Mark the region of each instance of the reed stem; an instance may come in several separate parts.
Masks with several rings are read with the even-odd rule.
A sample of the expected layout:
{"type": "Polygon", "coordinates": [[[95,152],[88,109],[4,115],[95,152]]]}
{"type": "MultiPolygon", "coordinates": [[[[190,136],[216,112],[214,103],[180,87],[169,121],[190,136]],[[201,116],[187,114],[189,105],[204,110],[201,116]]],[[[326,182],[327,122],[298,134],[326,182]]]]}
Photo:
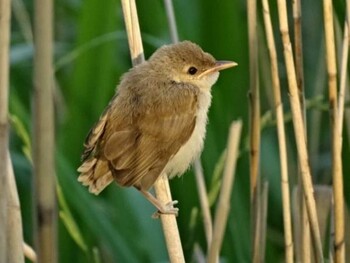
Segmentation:
{"type": "MultiPolygon", "coordinates": [[[[145,61],[144,56],[139,24],[135,0],[121,0],[122,4],[124,19],[125,22],[132,62],[134,66],[145,61]]],[[[180,263],[185,262],[179,232],[175,215],[161,214],[160,216],[170,261],[174,263],[180,263]]],[[[158,200],[165,204],[172,201],[169,183],[167,176],[163,175],[155,182],[154,186],[157,197],[158,200]]]]}
{"type": "Polygon", "coordinates": [[[288,81],[289,95],[293,120],[294,131],[297,147],[302,182],[308,215],[310,223],[313,240],[317,262],[324,262],[321,240],[316,208],[315,199],[313,195],[313,187],[311,174],[308,157],[306,142],[305,129],[303,121],[303,116],[300,103],[295,69],[293,57],[293,53],[289,35],[287,9],[285,0],[277,0],[278,8],[278,13],[283,45],[284,55],[288,81]]]}
{"type": "Polygon", "coordinates": [[[344,205],[342,168],[341,147],[341,143],[342,133],[340,129],[340,121],[338,112],[337,79],[336,57],[335,50],[333,16],[333,8],[331,0],[324,0],[323,3],[326,51],[326,56],[328,79],[329,100],[332,137],[332,167],[333,187],[334,209],[334,243],[335,263],[344,263],[345,261],[344,225],[344,205]]]}
{"type": "Polygon", "coordinates": [[[279,149],[280,158],[281,180],[281,184],[283,207],[284,230],[285,246],[285,262],[292,263],[294,259],[292,231],[291,216],[288,170],[288,163],[286,142],[284,125],[283,104],[281,98],[280,83],[279,79],[277,55],[273,34],[269,5],[267,0],[262,0],[266,36],[270,58],[271,68],[272,85],[274,97],[274,104],[276,112],[279,149]]]}
{"type": "Polygon", "coordinates": [[[7,211],[8,197],[8,172],[9,168],[6,161],[7,155],[9,135],[8,134],[8,111],[9,77],[9,53],[10,31],[10,13],[11,2],[8,0],[0,0],[0,30],[1,34],[0,41],[0,159],[2,163],[0,171],[0,262],[6,262],[7,258],[7,234],[6,223],[8,219],[7,211]]]}
{"type": "Polygon", "coordinates": [[[233,185],[236,166],[236,162],[239,154],[239,144],[241,133],[242,126],[242,122],[240,120],[232,123],[230,127],[228,142],[227,147],[227,155],[222,183],[220,193],[218,204],[215,215],[214,225],[213,232],[213,237],[212,242],[209,248],[207,263],[216,263],[219,256],[219,253],[221,248],[226,226],[230,208],[230,199],[233,185]]]}

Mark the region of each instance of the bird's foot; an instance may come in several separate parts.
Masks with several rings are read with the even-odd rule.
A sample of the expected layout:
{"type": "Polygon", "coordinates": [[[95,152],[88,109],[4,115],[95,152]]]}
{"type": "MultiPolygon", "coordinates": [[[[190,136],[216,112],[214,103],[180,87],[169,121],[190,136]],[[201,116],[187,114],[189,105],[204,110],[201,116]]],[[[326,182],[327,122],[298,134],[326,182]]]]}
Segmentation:
{"type": "Polygon", "coordinates": [[[160,215],[165,215],[165,214],[178,216],[178,214],[179,208],[173,206],[179,202],[176,200],[175,200],[168,203],[164,206],[164,205],[158,207],[159,210],[152,215],[153,216],[151,217],[156,219],[160,217],[160,215]]]}

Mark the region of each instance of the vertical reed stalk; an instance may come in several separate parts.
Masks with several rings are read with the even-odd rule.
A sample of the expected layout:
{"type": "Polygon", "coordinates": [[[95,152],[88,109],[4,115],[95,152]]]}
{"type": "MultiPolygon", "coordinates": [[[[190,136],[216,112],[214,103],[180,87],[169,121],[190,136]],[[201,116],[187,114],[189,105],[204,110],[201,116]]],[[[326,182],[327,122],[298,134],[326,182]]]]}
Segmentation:
{"type": "MultiPolygon", "coordinates": [[[[127,33],[128,37],[128,41],[133,65],[136,65],[144,61],[144,56],[139,24],[135,0],[121,0],[122,4],[124,19],[127,33]]],[[[170,261],[174,263],[180,263],[185,262],[182,247],[181,241],[175,215],[165,215],[161,214],[160,217],[162,224],[164,234],[168,251],[170,261]]],[[[156,181],[154,186],[158,200],[159,200],[163,203],[168,203],[172,200],[171,195],[168,179],[166,175],[162,176],[156,181]]]]}
{"type": "MultiPolygon", "coordinates": [[[[340,81],[339,100],[339,104],[338,106],[339,108],[338,113],[339,130],[341,133],[343,129],[344,113],[344,107],[345,99],[347,91],[346,89],[347,71],[348,56],[349,50],[349,29],[347,21],[345,21],[344,26],[343,41],[342,45],[341,62],[340,81]]],[[[350,14],[347,14],[348,17],[350,14]]]]}
{"type": "Polygon", "coordinates": [[[227,147],[227,155],[222,183],[220,193],[218,204],[215,215],[215,219],[213,231],[213,239],[211,245],[209,248],[207,263],[216,263],[219,256],[219,253],[221,248],[226,226],[230,208],[230,200],[234,179],[236,164],[239,152],[239,144],[242,126],[242,122],[240,120],[232,123],[230,127],[228,142],[227,147]]]}
{"type": "Polygon", "coordinates": [[[19,201],[16,184],[15,177],[12,166],[9,151],[7,151],[7,157],[5,161],[3,161],[7,163],[8,171],[8,203],[7,208],[8,212],[7,219],[7,243],[7,258],[6,262],[17,263],[23,263],[24,261],[23,243],[22,230],[22,224],[20,204],[19,201]]]}
{"type": "Polygon", "coordinates": [[[305,101],[304,90],[304,84],[303,63],[303,59],[302,36],[301,13],[301,0],[296,0],[294,1],[293,2],[293,9],[294,31],[294,35],[295,57],[295,65],[296,69],[297,84],[299,91],[299,95],[300,103],[304,112],[304,118],[305,116],[305,109],[304,105],[305,101]]]}
{"type": "Polygon", "coordinates": [[[0,160],[2,163],[0,171],[0,262],[6,262],[7,256],[7,236],[6,223],[8,219],[7,211],[8,195],[8,174],[9,168],[6,161],[8,145],[8,101],[9,79],[9,49],[10,27],[10,13],[11,1],[7,0],[0,0],[0,30],[1,34],[0,41],[0,160]]]}
{"type": "MultiPolygon", "coordinates": [[[[181,241],[175,215],[167,214],[161,214],[160,217],[165,238],[170,262],[175,263],[184,263],[185,261],[181,241]]],[[[166,174],[158,178],[155,185],[155,190],[158,200],[164,204],[166,204],[172,201],[171,193],[168,178],[166,174]]]]}
{"type": "Polygon", "coordinates": [[[277,127],[279,146],[281,176],[281,185],[283,205],[284,232],[285,244],[285,262],[292,263],[294,259],[293,250],[292,226],[291,221],[290,194],[289,190],[288,167],[288,162],[286,144],[285,131],[284,127],[283,104],[281,98],[280,85],[278,69],[277,53],[274,40],[270,14],[269,5],[267,0],[263,0],[263,11],[265,27],[266,36],[270,58],[272,83],[277,122],[277,127]]]}
{"type": "Polygon", "coordinates": [[[329,261],[330,263],[334,263],[335,258],[334,249],[334,215],[334,200],[332,200],[332,206],[330,216],[330,234],[329,251],[329,261]]]}
{"type": "Polygon", "coordinates": [[[35,41],[34,70],[34,88],[35,92],[34,97],[35,110],[34,115],[34,152],[35,190],[36,198],[35,202],[36,242],[38,258],[38,262],[57,262],[57,236],[56,238],[57,225],[55,187],[54,143],[54,118],[53,95],[53,65],[52,61],[53,51],[53,2],[50,0],[35,0],[35,7],[34,31],[35,41]]]}
{"type": "Polygon", "coordinates": [[[144,55],[142,41],[139,24],[135,0],[121,0],[125,25],[128,39],[129,48],[133,66],[141,63],[145,60],[144,55]]]}
{"type": "Polygon", "coordinates": [[[173,6],[172,0],[164,0],[164,3],[166,11],[168,22],[170,34],[172,43],[176,43],[179,42],[178,32],[177,29],[175,15],[174,11],[173,6]]]}
{"type": "Polygon", "coordinates": [[[204,227],[207,243],[207,245],[209,248],[212,241],[212,219],[210,211],[210,207],[208,198],[208,194],[206,189],[203,171],[202,166],[199,159],[197,159],[194,164],[196,182],[198,189],[200,203],[203,216],[204,227]]]}
{"type": "Polygon", "coordinates": [[[334,241],[335,263],[345,263],[344,225],[344,207],[343,186],[341,148],[341,135],[338,112],[337,91],[337,74],[336,61],[334,37],[333,16],[332,0],[323,0],[325,35],[327,68],[328,78],[329,101],[330,109],[330,114],[332,134],[332,170],[333,184],[334,206],[334,218],[335,230],[334,241]]]}
{"type": "Polygon", "coordinates": [[[248,27],[249,49],[249,61],[250,83],[250,108],[251,106],[250,119],[250,170],[251,200],[252,200],[258,186],[259,165],[260,143],[260,103],[258,81],[258,62],[257,43],[256,4],[256,0],[248,0],[248,27]]]}
{"type": "Polygon", "coordinates": [[[309,165],[305,134],[305,130],[303,122],[303,118],[299,98],[298,89],[292,49],[289,35],[286,4],[285,0],[278,0],[278,13],[283,45],[285,62],[287,71],[288,85],[290,96],[290,100],[293,122],[294,130],[298,153],[302,182],[308,215],[310,223],[317,262],[324,262],[319,226],[317,216],[315,201],[313,194],[313,190],[312,179],[309,165]]]}
{"type": "Polygon", "coordinates": [[[248,24],[249,57],[250,89],[250,164],[250,176],[251,212],[251,232],[252,256],[253,262],[259,262],[260,258],[259,252],[260,250],[260,227],[259,229],[260,215],[259,173],[260,155],[260,96],[258,78],[258,58],[257,35],[257,24],[256,19],[257,15],[256,10],[256,0],[247,0],[248,24]]]}
{"type": "Polygon", "coordinates": [[[261,223],[260,221],[261,229],[261,239],[262,243],[260,247],[261,263],[265,262],[266,241],[266,239],[267,221],[268,207],[268,199],[269,185],[268,181],[264,181],[262,185],[261,196],[261,218],[260,216],[261,223]]]}
{"type": "MultiPolygon", "coordinates": [[[[347,25],[348,26],[344,27],[344,31],[346,27],[347,31],[348,39],[348,43],[350,46],[350,37],[349,39],[350,33],[350,1],[346,1],[346,23],[347,25]]],[[[349,109],[346,109],[345,112],[346,130],[348,137],[350,137],[350,113],[349,109]]],[[[349,100],[350,97],[349,92],[345,92],[345,99],[348,100],[349,100]]],[[[348,78],[346,73],[346,78],[345,82],[348,84],[349,83],[349,79],[348,78]]],[[[342,73],[341,71],[340,79],[342,79],[342,73]]],[[[341,82],[340,87],[342,87],[342,83],[341,82]]],[[[346,85],[346,89],[348,86],[349,85],[346,85]]],[[[344,33],[344,38],[345,36],[345,31],[344,33]]],[[[343,130],[341,129],[340,129],[341,131],[343,130]]],[[[343,124],[342,122],[341,124],[343,124]]],[[[341,91],[341,88],[340,89],[341,91]]]]}
{"type": "MultiPolygon", "coordinates": [[[[301,17],[301,4],[300,0],[294,0],[293,3],[294,36],[295,58],[295,66],[297,82],[299,94],[299,99],[301,107],[303,114],[304,127],[305,131],[305,137],[307,140],[307,125],[306,116],[305,101],[304,86],[303,63],[302,34],[301,17]]],[[[307,214],[305,199],[301,197],[299,204],[300,208],[301,224],[299,228],[300,232],[298,236],[301,240],[298,240],[300,250],[299,251],[301,255],[297,255],[303,259],[301,259],[303,263],[311,262],[311,251],[310,226],[307,214]]],[[[298,185],[303,197],[302,181],[300,177],[300,169],[299,167],[298,180],[298,185]]]]}

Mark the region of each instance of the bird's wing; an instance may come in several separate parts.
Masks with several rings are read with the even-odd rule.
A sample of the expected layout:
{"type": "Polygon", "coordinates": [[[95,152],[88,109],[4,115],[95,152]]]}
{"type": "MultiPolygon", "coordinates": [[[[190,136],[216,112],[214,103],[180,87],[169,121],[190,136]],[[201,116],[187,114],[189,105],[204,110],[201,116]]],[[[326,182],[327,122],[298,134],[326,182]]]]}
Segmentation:
{"type": "Polygon", "coordinates": [[[82,155],[82,165],[78,168],[78,172],[80,172],[80,176],[78,177],[78,181],[84,185],[89,186],[89,190],[91,193],[98,194],[108,185],[113,181],[113,176],[109,168],[108,161],[101,157],[99,147],[104,134],[106,125],[108,118],[108,111],[102,115],[100,119],[90,131],[85,141],[84,145],[85,149],[82,155]]]}
{"type": "Polygon", "coordinates": [[[98,121],[91,129],[88,134],[85,140],[84,145],[84,150],[81,158],[82,162],[81,166],[77,169],[80,174],[77,180],[84,185],[89,186],[89,190],[91,193],[98,194],[107,186],[113,181],[113,176],[109,166],[109,162],[101,154],[101,145],[104,141],[104,137],[107,124],[112,103],[116,99],[116,95],[111,101],[98,121]]]}
{"type": "Polygon", "coordinates": [[[90,187],[89,191],[96,194],[100,193],[114,178],[121,186],[134,186],[139,189],[148,190],[160,175],[170,158],[175,155],[180,148],[190,137],[195,127],[196,115],[197,96],[195,92],[187,90],[172,93],[167,97],[168,103],[158,99],[154,99],[154,103],[145,102],[142,96],[138,95],[137,102],[148,104],[126,110],[125,97],[120,96],[116,97],[114,102],[107,109],[98,122],[91,130],[84,144],[85,150],[82,157],[83,163],[78,170],[81,174],[77,180],[90,187]]]}
{"type": "Polygon", "coordinates": [[[195,127],[196,115],[197,95],[193,92],[187,91],[183,94],[175,91],[174,98],[168,98],[170,103],[165,103],[155,104],[148,107],[141,107],[145,111],[138,114],[133,125],[122,129],[111,122],[108,130],[113,131],[106,142],[104,149],[104,155],[113,167],[113,174],[114,178],[120,185],[127,186],[134,186],[139,189],[148,190],[160,175],[170,158],[175,155],[180,148],[190,137],[195,127]]]}

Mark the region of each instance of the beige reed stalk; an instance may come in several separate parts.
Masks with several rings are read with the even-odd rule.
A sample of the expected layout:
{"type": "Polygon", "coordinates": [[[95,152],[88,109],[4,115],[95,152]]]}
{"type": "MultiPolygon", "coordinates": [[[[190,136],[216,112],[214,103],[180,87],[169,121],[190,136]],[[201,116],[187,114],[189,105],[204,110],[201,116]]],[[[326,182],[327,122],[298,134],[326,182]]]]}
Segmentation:
{"type": "Polygon", "coordinates": [[[256,19],[257,15],[256,10],[256,0],[247,0],[248,30],[249,52],[250,94],[249,92],[250,104],[250,132],[249,136],[250,140],[250,183],[251,205],[250,209],[251,213],[251,231],[252,253],[253,262],[260,262],[260,252],[261,236],[259,224],[260,220],[260,188],[259,180],[260,154],[260,101],[258,66],[257,25],[256,19]]]}
{"type": "Polygon", "coordinates": [[[341,134],[338,114],[337,91],[337,74],[336,61],[334,37],[333,16],[332,0],[324,0],[323,3],[326,51],[326,56],[328,79],[329,100],[332,135],[332,166],[333,188],[334,210],[334,243],[335,263],[345,263],[344,226],[344,207],[343,184],[342,162],[341,155],[341,134]]]}
{"type": "Polygon", "coordinates": [[[260,246],[261,263],[262,262],[264,262],[266,249],[266,238],[267,224],[268,204],[268,199],[269,185],[268,181],[263,181],[261,192],[261,214],[260,218],[261,234],[261,238],[262,242],[260,246]]]}
{"type": "Polygon", "coordinates": [[[34,30],[35,41],[34,70],[34,134],[33,154],[35,181],[35,212],[36,210],[35,218],[36,226],[35,237],[37,250],[38,262],[48,262],[53,263],[57,262],[57,215],[55,189],[54,140],[54,122],[53,89],[53,8],[53,4],[52,0],[35,0],[35,7],[34,30]]]}
{"type": "MultiPolygon", "coordinates": [[[[294,32],[294,36],[295,58],[295,63],[296,71],[297,83],[299,91],[299,97],[302,108],[304,110],[305,97],[304,96],[304,84],[303,63],[303,59],[302,38],[301,13],[301,0],[296,0],[294,1],[293,2],[293,10],[294,32]]],[[[304,118],[305,116],[305,110],[304,112],[304,118]]]]}
{"type": "Polygon", "coordinates": [[[257,28],[256,19],[256,0],[247,0],[248,8],[248,27],[249,49],[249,62],[250,84],[250,100],[251,104],[250,133],[250,170],[251,200],[258,186],[259,164],[260,140],[260,102],[258,82],[258,66],[257,33],[256,26],[257,28]]]}
{"type": "MultiPolygon", "coordinates": [[[[122,5],[125,24],[128,37],[128,41],[133,65],[136,65],[144,61],[144,56],[139,24],[135,0],[122,0],[122,5]]],[[[175,263],[181,263],[185,262],[182,247],[181,241],[175,215],[160,215],[161,220],[164,234],[168,251],[170,262],[175,263]]],[[[171,195],[168,179],[166,175],[159,177],[154,186],[158,200],[159,200],[163,203],[168,203],[172,200],[171,195]]]]}
{"type": "Polygon", "coordinates": [[[324,261],[322,249],[322,246],[316,208],[315,199],[313,195],[314,189],[313,191],[312,179],[309,164],[303,120],[301,108],[298,93],[298,89],[294,64],[292,48],[289,35],[286,4],[285,0],[278,0],[278,13],[284,51],[284,55],[287,73],[289,93],[290,93],[290,100],[293,122],[294,130],[298,153],[298,157],[300,166],[302,182],[308,215],[310,223],[313,240],[313,244],[315,249],[316,261],[319,263],[323,263],[324,261]]]}
{"type": "MultiPolygon", "coordinates": [[[[340,81],[339,100],[339,104],[338,106],[339,108],[338,112],[339,130],[341,133],[343,129],[344,113],[344,107],[347,90],[346,91],[347,71],[348,56],[349,50],[349,29],[347,21],[345,21],[344,26],[343,41],[342,45],[341,64],[340,81]]],[[[347,14],[348,17],[350,14],[347,14]]]]}
{"type": "Polygon", "coordinates": [[[285,263],[293,263],[294,258],[293,247],[292,228],[291,219],[290,196],[289,188],[288,169],[288,163],[286,143],[284,124],[283,105],[281,98],[280,83],[279,79],[277,55],[273,34],[270,14],[269,5],[267,0],[262,0],[263,8],[263,15],[264,19],[266,36],[270,59],[271,68],[272,87],[273,91],[277,122],[277,128],[279,144],[280,163],[281,175],[281,186],[283,206],[284,235],[285,241],[285,263]]]}
{"type": "Polygon", "coordinates": [[[141,63],[145,60],[144,55],[142,42],[137,12],[135,0],[121,0],[125,25],[127,34],[130,52],[132,63],[134,66],[141,63]]]}
{"type": "MultiPolygon", "coordinates": [[[[292,5],[293,9],[294,33],[295,66],[297,82],[299,94],[299,99],[301,107],[303,114],[303,120],[304,124],[305,134],[307,134],[306,107],[305,106],[304,80],[303,67],[303,60],[302,37],[301,14],[301,0],[295,0],[292,5]]],[[[299,231],[295,239],[298,245],[296,258],[304,263],[308,263],[311,262],[311,251],[310,226],[307,213],[305,199],[300,197],[299,208],[300,206],[300,226],[295,229],[299,231]]],[[[300,167],[298,170],[298,187],[303,197],[304,196],[303,191],[302,185],[302,181],[300,177],[300,167]]],[[[308,135],[305,135],[306,140],[308,135]]]]}
{"type": "Polygon", "coordinates": [[[35,251],[32,249],[33,248],[24,242],[23,243],[23,248],[24,256],[28,259],[33,262],[37,262],[37,257],[35,251]]]}
{"type": "Polygon", "coordinates": [[[1,34],[0,41],[0,162],[2,163],[0,171],[0,262],[7,262],[7,236],[6,223],[8,219],[7,211],[8,195],[8,172],[9,168],[6,161],[8,145],[8,113],[9,67],[9,60],[10,16],[11,1],[7,0],[0,0],[0,30],[1,34]]]}
{"type": "Polygon", "coordinates": [[[208,198],[208,194],[206,189],[203,171],[202,166],[199,159],[197,159],[194,164],[195,175],[196,179],[196,184],[197,184],[200,203],[201,209],[203,216],[204,228],[206,237],[207,245],[209,248],[212,241],[212,235],[213,229],[212,231],[213,226],[212,219],[210,211],[210,207],[208,198]]]}
{"type": "Polygon", "coordinates": [[[7,159],[3,162],[7,162],[8,172],[8,204],[7,208],[8,212],[7,214],[8,218],[7,223],[7,258],[6,262],[13,263],[23,263],[24,261],[23,241],[22,230],[22,225],[21,212],[19,200],[17,190],[15,178],[11,161],[9,151],[7,151],[7,159]]]}
{"type": "Polygon", "coordinates": [[[220,194],[216,211],[215,216],[213,232],[213,237],[212,242],[209,248],[207,263],[216,263],[219,256],[219,253],[221,248],[226,226],[230,208],[230,199],[233,185],[234,181],[234,177],[237,159],[239,154],[239,144],[241,133],[242,126],[242,122],[240,120],[232,123],[230,127],[229,136],[227,146],[227,155],[221,187],[220,194]]]}

